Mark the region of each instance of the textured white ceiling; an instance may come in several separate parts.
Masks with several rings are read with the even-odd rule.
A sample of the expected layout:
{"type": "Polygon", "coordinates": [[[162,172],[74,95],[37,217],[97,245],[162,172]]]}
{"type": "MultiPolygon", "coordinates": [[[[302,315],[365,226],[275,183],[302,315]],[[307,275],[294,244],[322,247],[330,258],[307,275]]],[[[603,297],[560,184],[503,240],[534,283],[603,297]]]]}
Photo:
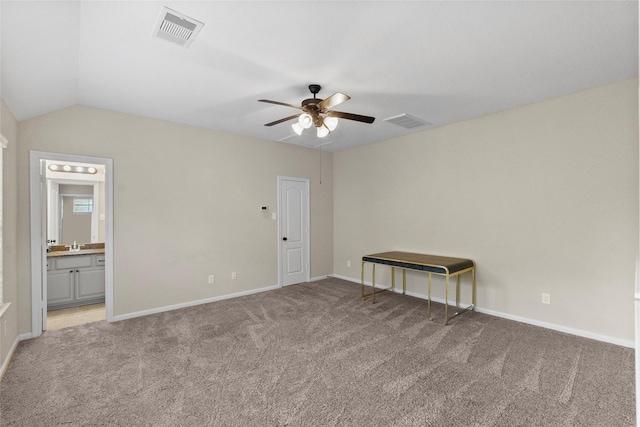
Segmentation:
{"type": "Polygon", "coordinates": [[[436,127],[638,76],[638,2],[552,1],[546,2],[494,1],[450,2],[422,1],[404,2],[334,1],[189,1],[167,2],[145,1],[0,1],[1,29],[1,96],[19,121],[69,106],[80,104],[271,140],[280,140],[335,151],[436,127]],[[264,98],[297,105],[310,95],[307,86],[312,83],[322,84],[321,99],[339,91],[353,98],[334,109],[377,117],[373,125],[341,120],[338,128],[323,140],[311,135],[295,136],[288,122],[267,128],[262,124],[298,113],[296,109],[256,102],[264,98]],[[163,5],[205,23],[204,27],[188,50],[152,35],[163,5]],[[428,122],[430,126],[406,130],[382,120],[405,112],[428,122]]]}

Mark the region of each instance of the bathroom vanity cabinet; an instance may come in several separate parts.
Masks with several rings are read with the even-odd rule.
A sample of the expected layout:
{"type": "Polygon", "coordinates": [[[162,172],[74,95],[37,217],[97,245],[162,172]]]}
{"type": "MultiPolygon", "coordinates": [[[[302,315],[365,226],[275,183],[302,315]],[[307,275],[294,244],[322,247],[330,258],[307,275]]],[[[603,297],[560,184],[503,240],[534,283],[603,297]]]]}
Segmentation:
{"type": "Polygon", "coordinates": [[[104,254],[97,254],[79,255],[75,254],[65,256],[47,257],[47,310],[66,308],[104,302],[105,292],[105,281],[104,266],[105,258],[104,254]]]}

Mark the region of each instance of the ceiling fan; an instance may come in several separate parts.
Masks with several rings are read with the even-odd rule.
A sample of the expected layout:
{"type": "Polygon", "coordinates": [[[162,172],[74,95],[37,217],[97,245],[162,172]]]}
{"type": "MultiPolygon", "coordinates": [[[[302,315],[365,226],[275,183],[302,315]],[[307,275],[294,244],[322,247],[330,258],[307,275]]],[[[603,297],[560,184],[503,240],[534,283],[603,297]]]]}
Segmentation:
{"type": "Polygon", "coordinates": [[[301,135],[304,129],[310,128],[312,124],[317,128],[317,137],[324,137],[336,128],[339,118],[357,121],[367,123],[373,123],[376,118],[372,117],[332,110],[330,109],[350,99],[348,95],[338,92],[323,100],[316,98],[316,94],[321,90],[321,86],[317,84],[310,84],[309,89],[313,96],[313,98],[303,100],[300,106],[290,104],[276,101],[262,99],[258,102],[262,102],[286,106],[302,110],[303,112],[265,124],[265,126],[271,126],[297,118],[299,120],[291,126],[298,135],[301,135]]]}

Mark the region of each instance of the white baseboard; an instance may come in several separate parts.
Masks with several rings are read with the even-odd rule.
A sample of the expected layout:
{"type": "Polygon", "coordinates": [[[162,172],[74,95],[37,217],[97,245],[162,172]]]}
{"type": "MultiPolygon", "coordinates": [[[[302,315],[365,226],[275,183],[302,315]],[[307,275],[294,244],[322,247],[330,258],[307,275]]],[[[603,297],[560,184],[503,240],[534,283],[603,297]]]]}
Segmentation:
{"type": "MultiPolygon", "coordinates": [[[[475,311],[486,314],[565,333],[635,349],[635,342],[599,334],[555,324],[483,308],[476,305],[475,311]]],[[[272,290],[279,289],[279,285],[272,286],[215,297],[147,310],[114,316],[114,321],[118,321],[184,308],[243,296],[272,290]]],[[[335,274],[311,278],[310,282],[321,280],[328,277],[333,277],[360,284],[360,280],[345,276],[335,274]]],[[[11,353],[13,352],[19,341],[32,338],[32,333],[27,333],[19,336],[12,348],[11,353]]],[[[425,294],[408,291],[406,294],[417,298],[428,299],[425,294]]],[[[444,298],[433,298],[432,300],[439,303],[444,303],[444,298]]],[[[386,287],[377,284],[375,288],[385,289],[386,287]]],[[[396,293],[401,293],[401,289],[396,288],[396,293]]],[[[365,281],[366,285],[371,286],[371,282],[365,281]]],[[[0,373],[4,372],[5,366],[3,365],[0,373]]]]}
{"type": "MultiPolygon", "coordinates": [[[[220,296],[199,300],[168,306],[120,315],[114,316],[114,322],[117,321],[125,320],[168,311],[204,304],[253,294],[279,289],[280,285],[274,285],[272,286],[246,291],[220,296]]],[[[322,280],[333,276],[327,275],[315,277],[310,279],[310,282],[322,280]]]]}
{"type": "Polygon", "coordinates": [[[275,285],[267,287],[246,291],[198,300],[167,306],[146,310],[114,316],[114,321],[118,321],[130,319],[179,309],[229,299],[268,291],[272,290],[279,289],[280,285],[275,285]]]}
{"type": "Polygon", "coordinates": [[[7,311],[7,310],[11,304],[10,302],[6,302],[4,303],[0,303],[0,317],[2,316],[5,311],[7,311]]]}
{"type": "Polygon", "coordinates": [[[19,341],[21,341],[33,338],[33,335],[30,331],[29,333],[25,333],[18,336],[19,341]]]}
{"type": "MultiPolygon", "coordinates": [[[[591,332],[537,320],[483,308],[476,305],[474,311],[481,313],[536,326],[591,339],[631,348],[635,348],[635,342],[599,334],[591,333],[591,332]]],[[[361,280],[339,275],[331,275],[333,277],[360,284],[361,280]]],[[[427,295],[414,292],[407,291],[406,294],[415,297],[423,299],[427,299],[427,295]]],[[[433,301],[444,304],[444,298],[434,298],[431,299],[433,301]]],[[[376,284],[376,288],[387,289],[387,287],[376,284]]],[[[401,293],[403,290],[396,288],[395,293],[401,293]]],[[[365,281],[366,285],[371,286],[371,281],[365,281]]]]}
{"type": "Polygon", "coordinates": [[[3,377],[6,371],[15,351],[19,342],[21,340],[19,335],[14,341],[1,367],[0,368],[0,382],[3,377]]]}

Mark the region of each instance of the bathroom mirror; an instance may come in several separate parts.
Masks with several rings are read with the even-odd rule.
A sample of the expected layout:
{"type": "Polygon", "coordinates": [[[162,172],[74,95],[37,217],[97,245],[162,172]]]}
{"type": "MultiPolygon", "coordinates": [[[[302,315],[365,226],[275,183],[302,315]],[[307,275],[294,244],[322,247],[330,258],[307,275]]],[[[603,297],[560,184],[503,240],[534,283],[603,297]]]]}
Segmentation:
{"type": "Polygon", "coordinates": [[[58,245],[72,245],[75,241],[79,244],[104,242],[105,231],[104,210],[104,175],[97,174],[90,176],[69,173],[65,174],[47,172],[47,243],[58,245]]]}
{"type": "Polygon", "coordinates": [[[61,184],[59,187],[58,201],[59,207],[58,224],[59,230],[58,234],[59,238],[59,244],[69,245],[75,242],[82,243],[92,243],[97,239],[92,232],[93,202],[93,186],[89,185],[77,185],[61,184]]]}

